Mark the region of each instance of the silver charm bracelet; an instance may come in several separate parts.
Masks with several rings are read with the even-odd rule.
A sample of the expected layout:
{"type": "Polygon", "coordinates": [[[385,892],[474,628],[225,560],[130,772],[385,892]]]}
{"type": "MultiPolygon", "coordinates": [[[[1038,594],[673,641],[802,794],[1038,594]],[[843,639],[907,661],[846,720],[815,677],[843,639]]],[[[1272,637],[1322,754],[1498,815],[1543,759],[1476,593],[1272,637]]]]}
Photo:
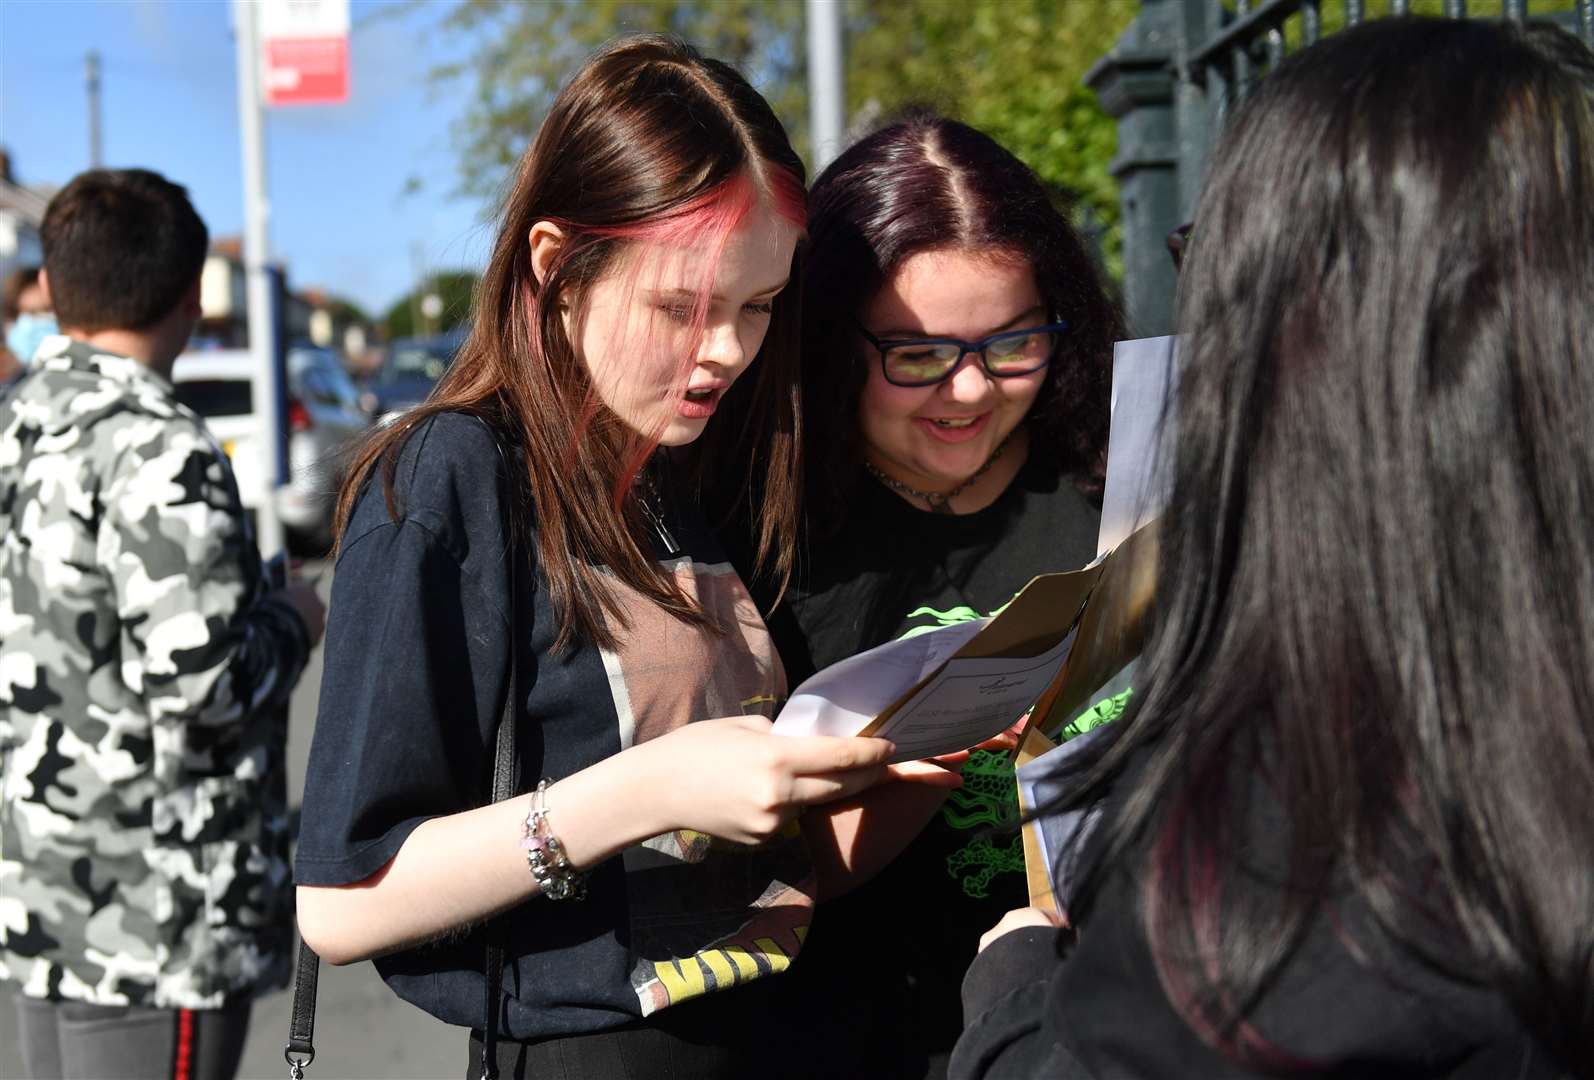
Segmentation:
{"type": "Polygon", "coordinates": [[[531,796],[531,808],[523,824],[521,846],[525,852],[528,866],[543,895],[553,900],[582,899],[586,894],[586,876],[573,868],[560,841],[549,826],[546,794],[550,781],[544,777],[531,796]]]}

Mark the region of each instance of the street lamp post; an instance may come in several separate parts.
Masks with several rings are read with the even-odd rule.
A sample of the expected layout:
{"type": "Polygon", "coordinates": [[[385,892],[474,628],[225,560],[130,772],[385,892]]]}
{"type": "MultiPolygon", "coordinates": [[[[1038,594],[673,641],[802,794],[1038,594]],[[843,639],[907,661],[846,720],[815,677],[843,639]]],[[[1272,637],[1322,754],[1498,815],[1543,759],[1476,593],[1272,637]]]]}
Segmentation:
{"type": "Polygon", "coordinates": [[[276,494],[282,478],[283,443],[272,315],[272,287],[266,270],[269,258],[269,205],[267,201],[263,135],[263,112],[260,97],[260,50],[256,5],[245,0],[234,0],[236,30],[240,125],[245,212],[243,257],[246,275],[248,341],[253,360],[253,411],[259,426],[259,447],[263,458],[265,487],[257,512],[257,537],[262,556],[269,558],[284,549],[284,534],[276,509],[276,494]]]}
{"type": "Polygon", "coordinates": [[[85,73],[88,109],[89,141],[89,168],[98,169],[103,164],[100,101],[100,58],[98,52],[91,50],[85,56],[85,73]]]}
{"type": "Polygon", "coordinates": [[[811,152],[813,173],[817,175],[843,149],[846,121],[843,12],[841,0],[806,0],[805,10],[807,30],[811,152]]]}

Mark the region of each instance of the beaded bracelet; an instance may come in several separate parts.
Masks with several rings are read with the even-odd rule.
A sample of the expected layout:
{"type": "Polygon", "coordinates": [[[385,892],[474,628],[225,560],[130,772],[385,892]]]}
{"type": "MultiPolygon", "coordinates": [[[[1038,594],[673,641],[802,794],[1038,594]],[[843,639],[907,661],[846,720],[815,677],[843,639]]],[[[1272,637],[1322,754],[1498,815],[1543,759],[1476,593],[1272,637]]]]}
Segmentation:
{"type": "Polygon", "coordinates": [[[572,867],[561,843],[549,827],[546,793],[550,780],[543,778],[532,795],[531,808],[523,824],[521,846],[525,852],[530,872],[538,883],[544,896],[556,900],[585,898],[586,892],[585,876],[572,867]]]}

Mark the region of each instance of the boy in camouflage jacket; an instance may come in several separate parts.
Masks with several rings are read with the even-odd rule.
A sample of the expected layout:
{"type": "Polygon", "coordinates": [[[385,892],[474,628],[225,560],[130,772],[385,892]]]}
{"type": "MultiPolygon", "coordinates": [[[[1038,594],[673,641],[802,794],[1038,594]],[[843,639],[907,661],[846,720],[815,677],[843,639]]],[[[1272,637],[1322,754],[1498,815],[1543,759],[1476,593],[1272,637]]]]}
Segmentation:
{"type": "Polygon", "coordinates": [[[286,702],[322,627],[320,604],[306,585],[269,592],[227,458],[196,415],[177,401],[168,374],[198,315],[198,277],[209,238],[181,188],[141,170],[85,172],[54,197],[43,226],[46,277],[64,334],[46,340],[29,372],[0,401],[0,977],[20,992],[22,1048],[32,1075],[143,1075],[189,1057],[197,1023],[225,1016],[209,1057],[189,1061],[189,1076],[232,1074],[254,994],[281,985],[288,971],[292,929],[285,792],[286,702]]]}

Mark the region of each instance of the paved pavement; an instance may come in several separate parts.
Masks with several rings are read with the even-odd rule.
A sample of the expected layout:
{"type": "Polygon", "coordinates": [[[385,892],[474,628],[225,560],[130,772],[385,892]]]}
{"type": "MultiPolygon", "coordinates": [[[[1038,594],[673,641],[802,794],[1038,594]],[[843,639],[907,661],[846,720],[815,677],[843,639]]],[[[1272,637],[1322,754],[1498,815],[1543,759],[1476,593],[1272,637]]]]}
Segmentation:
{"type": "MultiPolygon", "coordinates": [[[[392,995],[368,963],[342,968],[321,967],[315,1034],[317,1060],[306,1071],[307,1080],[436,1080],[459,1077],[465,1074],[467,1037],[462,1029],[450,1028],[392,995]]],[[[245,1080],[278,1080],[289,1075],[282,1054],[288,1028],[291,994],[285,990],[257,1001],[239,1076],[245,1080]]],[[[301,798],[321,674],[321,652],[318,648],[292,700],[288,761],[290,804],[297,806],[301,798]]],[[[0,987],[0,1080],[24,1080],[10,992],[0,987]]],[[[321,581],[323,599],[330,588],[329,572],[321,581]]],[[[306,574],[315,574],[322,568],[307,563],[306,574]]]]}

